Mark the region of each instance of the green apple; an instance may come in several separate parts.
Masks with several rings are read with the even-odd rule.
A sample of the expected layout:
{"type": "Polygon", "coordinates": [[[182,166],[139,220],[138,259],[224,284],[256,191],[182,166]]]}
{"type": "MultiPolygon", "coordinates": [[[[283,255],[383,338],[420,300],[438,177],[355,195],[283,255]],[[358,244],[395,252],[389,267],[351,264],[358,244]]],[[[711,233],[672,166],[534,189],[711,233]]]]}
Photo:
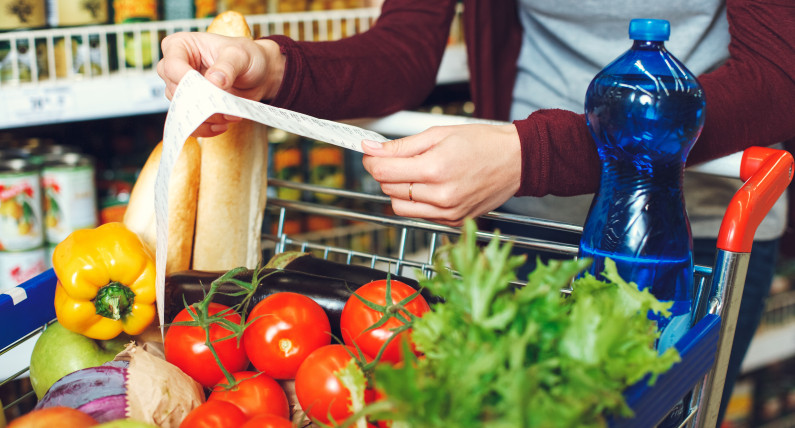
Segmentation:
{"type": "Polygon", "coordinates": [[[157,426],[136,420],[132,419],[118,419],[112,421],[96,425],[92,428],[157,428],[157,426]]]}
{"type": "Polygon", "coordinates": [[[34,346],[31,356],[30,369],[30,378],[32,386],[38,398],[42,397],[55,382],[65,375],[84,368],[99,366],[113,359],[132,339],[126,335],[121,335],[113,339],[106,341],[95,340],[69,330],[56,321],[48,327],[41,335],[34,346]]]}

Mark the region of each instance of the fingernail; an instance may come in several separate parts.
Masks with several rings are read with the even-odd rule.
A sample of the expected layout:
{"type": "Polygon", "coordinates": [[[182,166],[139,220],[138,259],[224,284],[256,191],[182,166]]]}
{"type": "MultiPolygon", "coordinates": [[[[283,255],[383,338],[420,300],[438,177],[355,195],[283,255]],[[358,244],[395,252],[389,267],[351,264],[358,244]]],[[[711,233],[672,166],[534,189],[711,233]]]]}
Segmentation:
{"type": "Polygon", "coordinates": [[[362,140],[362,144],[374,149],[378,149],[382,148],[383,144],[383,143],[372,140],[370,140],[364,139],[366,140],[362,140]]]}
{"type": "Polygon", "coordinates": [[[207,78],[209,80],[213,83],[220,87],[223,87],[226,79],[225,74],[219,71],[217,71],[208,75],[207,78]]]}

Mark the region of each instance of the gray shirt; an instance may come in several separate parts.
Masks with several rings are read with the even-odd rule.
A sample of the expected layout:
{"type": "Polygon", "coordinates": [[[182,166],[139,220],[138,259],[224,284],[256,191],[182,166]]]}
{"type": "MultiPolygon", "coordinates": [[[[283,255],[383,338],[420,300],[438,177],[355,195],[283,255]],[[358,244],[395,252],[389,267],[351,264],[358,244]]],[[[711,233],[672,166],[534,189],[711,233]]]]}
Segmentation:
{"type": "MultiPolygon", "coordinates": [[[[560,108],[582,113],[584,109],[584,97],[591,79],[605,66],[631,47],[632,42],[628,37],[628,24],[632,18],[650,18],[665,19],[671,22],[671,36],[665,47],[697,76],[710,71],[722,64],[728,57],[729,37],[725,0],[677,0],[655,1],[627,0],[600,1],[594,0],[519,0],[519,14],[523,29],[523,39],[518,61],[518,73],[513,93],[511,119],[523,119],[536,110],[546,108],[560,108]]],[[[696,173],[686,173],[684,183],[686,205],[694,238],[717,237],[720,223],[731,198],[742,183],[739,179],[723,178],[696,173]]],[[[513,198],[502,207],[507,211],[583,225],[593,194],[573,197],[513,198]]],[[[786,201],[783,195],[756,231],[756,239],[764,240],[780,237],[786,224],[786,201]]]]}

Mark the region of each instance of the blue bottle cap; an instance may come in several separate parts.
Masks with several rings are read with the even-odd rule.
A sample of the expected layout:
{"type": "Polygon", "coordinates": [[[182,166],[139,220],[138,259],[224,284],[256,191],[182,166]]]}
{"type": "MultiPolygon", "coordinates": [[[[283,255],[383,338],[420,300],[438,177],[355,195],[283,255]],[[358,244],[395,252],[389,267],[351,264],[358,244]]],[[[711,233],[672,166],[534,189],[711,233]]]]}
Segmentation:
{"type": "Polygon", "coordinates": [[[630,39],[635,40],[662,41],[668,41],[670,34],[670,24],[668,20],[650,19],[634,19],[630,21],[629,30],[629,35],[630,39]]]}

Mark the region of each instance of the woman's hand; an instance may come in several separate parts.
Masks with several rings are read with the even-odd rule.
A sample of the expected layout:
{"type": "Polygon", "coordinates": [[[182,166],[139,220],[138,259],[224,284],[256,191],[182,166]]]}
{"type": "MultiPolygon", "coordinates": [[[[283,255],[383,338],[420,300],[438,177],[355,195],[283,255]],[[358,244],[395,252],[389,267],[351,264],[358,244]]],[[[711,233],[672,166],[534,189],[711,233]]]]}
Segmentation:
{"type": "Polygon", "coordinates": [[[453,226],[461,225],[464,219],[481,215],[498,207],[518,191],[521,177],[521,151],[518,134],[514,125],[494,125],[473,124],[431,128],[419,134],[384,143],[363,142],[364,157],[363,166],[381,185],[382,191],[391,197],[393,210],[400,216],[421,218],[453,226]]]}
{"type": "MultiPolygon", "coordinates": [[[[253,40],[243,37],[228,37],[210,33],[190,32],[183,32],[170,35],[163,39],[161,46],[163,57],[157,65],[157,72],[166,84],[165,95],[171,100],[178,84],[188,71],[196,70],[218,87],[234,95],[253,100],[264,100],[273,98],[278,90],[282,80],[284,71],[284,59],[277,44],[271,40],[263,39],[253,40]]],[[[195,137],[210,137],[220,134],[226,130],[229,123],[240,121],[240,119],[232,116],[217,114],[211,117],[194,132],[195,137]]]]}

